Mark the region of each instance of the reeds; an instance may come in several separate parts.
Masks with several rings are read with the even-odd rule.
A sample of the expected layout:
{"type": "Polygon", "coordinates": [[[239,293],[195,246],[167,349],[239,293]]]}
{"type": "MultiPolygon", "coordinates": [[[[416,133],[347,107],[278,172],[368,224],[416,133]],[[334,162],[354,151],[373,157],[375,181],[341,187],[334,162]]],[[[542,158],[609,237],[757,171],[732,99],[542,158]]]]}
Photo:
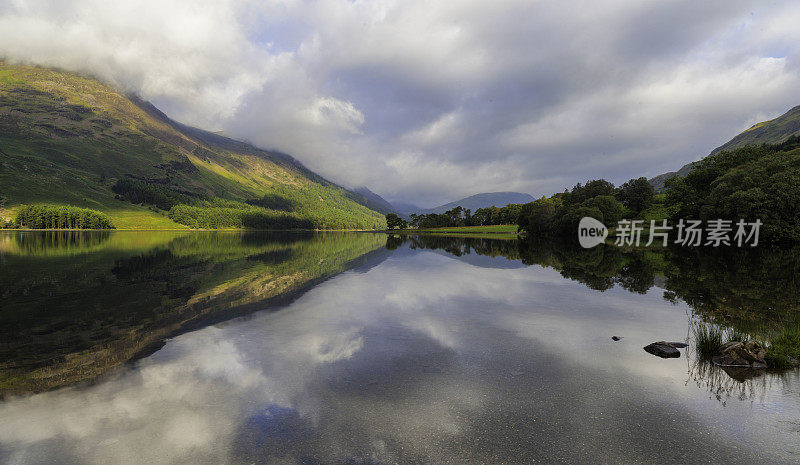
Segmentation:
{"type": "Polygon", "coordinates": [[[706,356],[714,354],[722,344],[725,335],[725,331],[717,325],[698,321],[692,324],[692,330],[696,345],[696,349],[699,355],[706,356]]]}

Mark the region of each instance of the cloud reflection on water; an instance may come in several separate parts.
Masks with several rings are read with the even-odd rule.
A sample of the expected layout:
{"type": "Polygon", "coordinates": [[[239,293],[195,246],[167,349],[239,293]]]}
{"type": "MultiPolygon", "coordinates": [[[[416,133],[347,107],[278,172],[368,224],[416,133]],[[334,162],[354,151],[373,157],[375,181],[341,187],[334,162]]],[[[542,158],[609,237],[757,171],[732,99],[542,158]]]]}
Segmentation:
{"type": "Polygon", "coordinates": [[[578,462],[687,462],[762,460],[790,463],[800,452],[797,425],[786,419],[800,417],[800,383],[796,372],[767,387],[761,401],[720,404],[688,380],[686,359],[658,360],[641,350],[642,345],[660,339],[680,339],[686,335],[687,307],[664,302],[658,291],[640,295],[616,288],[600,294],[544,268],[498,269],[481,267],[429,252],[397,253],[365,273],[347,272],[318,286],[278,313],[260,313],[173,338],[159,352],[96,383],[7,401],[0,405],[0,458],[11,463],[35,463],[53,459],[66,463],[349,463],[526,463],[536,460],[578,462]],[[625,336],[618,344],[610,340],[611,334],[625,336]]]}

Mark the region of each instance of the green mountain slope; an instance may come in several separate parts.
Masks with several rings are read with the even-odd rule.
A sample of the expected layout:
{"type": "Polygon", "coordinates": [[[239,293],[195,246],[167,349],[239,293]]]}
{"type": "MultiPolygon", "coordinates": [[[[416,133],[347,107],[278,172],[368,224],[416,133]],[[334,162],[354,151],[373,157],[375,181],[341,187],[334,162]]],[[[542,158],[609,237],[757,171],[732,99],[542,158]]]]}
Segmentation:
{"type": "MultiPolygon", "coordinates": [[[[709,155],[714,155],[720,152],[739,148],[749,145],[776,144],[784,141],[793,135],[800,135],[800,106],[796,106],[777,118],[759,123],[744,131],[726,143],[712,151],[709,155]]],[[[674,176],[684,176],[692,170],[692,162],[681,167],[678,171],[661,174],[649,180],[657,190],[663,188],[666,180],[674,176]]]]}
{"type": "MultiPolygon", "coordinates": [[[[236,223],[186,221],[187,215],[261,215],[260,219],[284,218],[323,229],[372,229],[386,226],[382,215],[354,201],[352,193],[320,177],[286,154],[258,149],[254,146],[172,121],[149,103],[125,95],[95,80],[69,73],[34,67],[11,65],[0,62],[0,215],[9,218],[20,205],[36,203],[68,204],[99,210],[109,215],[117,228],[186,228],[172,220],[170,216],[188,225],[209,224],[224,226],[236,223]],[[190,204],[180,215],[170,213],[170,208],[180,204],[190,204]],[[111,190],[121,180],[128,182],[128,192],[111,190]],[[131,184],[141,193],[145,190],[149,195],[130,195],[131,184]]],[[[260,227],[269,227],[269,221],[258,221],[260,227]]]]}
{"type": "Polygon", "coordinates": [[[373,210],[377,211],[384,214],[393,213],[397,213],[397,208],[383,198],[366,187],[362,186],[352,190],[353,194],[352,198],[359,203],[368,207],[373,210]]]}

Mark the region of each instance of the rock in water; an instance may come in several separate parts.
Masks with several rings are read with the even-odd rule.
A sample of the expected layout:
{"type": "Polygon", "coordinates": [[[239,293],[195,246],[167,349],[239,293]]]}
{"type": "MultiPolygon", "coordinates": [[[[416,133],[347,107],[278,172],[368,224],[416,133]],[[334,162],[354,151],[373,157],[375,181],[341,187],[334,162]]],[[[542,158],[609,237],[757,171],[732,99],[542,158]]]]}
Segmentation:
{"type": "Polygon", "coordinates": [[[613,336],[610,338],[614,341],[618,341],[621,340],[621,337],[617,336],[613,336]]]}
{"type": "Polygon", "coordinates": [[[751,341],[743,342],[731,341],[720,346],[717,352],[717,355],[712,358],[713,363],[720,366],[737,367],[766,368],[766,364],[764,359],[766,351],[762,344],[757,341],[751,341]]]}
{"type": "Polygon", "coordinates": [[[689,345],[688,344],[681,342],[668,342],[668,344],[676,348],[685,348],[689,345]]]}
{"type": "Polygon", "coordinates": [[[674,346],[670,343],[663,341],[659,341],[650,344],[644,347],[644,350],[651,354],[658,356],[662,358],[676,358],[680,357],[680,351],[674,346]]]}

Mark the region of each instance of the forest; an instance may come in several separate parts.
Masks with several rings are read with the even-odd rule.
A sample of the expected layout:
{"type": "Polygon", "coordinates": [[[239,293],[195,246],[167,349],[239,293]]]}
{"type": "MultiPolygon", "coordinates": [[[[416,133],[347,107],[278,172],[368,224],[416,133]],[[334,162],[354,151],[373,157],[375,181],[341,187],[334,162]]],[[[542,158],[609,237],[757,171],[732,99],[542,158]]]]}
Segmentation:
{"type": "Polygon", "coordinates": [[[663,191],[657,193],[645,177],[631,179],[618,187],[604,179],[591,180],[583,184],[579,183],[570,189],[529,203],[477,209],[474,213],[459,206],[441,214],[411,215],[409,222],[393,214],[385,215],[390,229],[416,228],[420,229],[507,224],[517,224],[519,231],[533,237],[553,237],[575,238],[578,223],[582,217],[593,217],[612,229],[621,219],[641,219],[647,226],[651,221],[676,223],[681,219],[708,221],[716,219],[736,221],[762,221],[761,240],[773,243],[795,243],[800,240],[800,213],[795,200],[800,197],[800,137],[792,136],[782,143],[769,145],[749,146],[714,154],[695,163],[686,177],[676,176],[667,180],[663,191]]]}
{"type": "Polygon", "coordinates": [[[761,239],[771,243],[795,243],[800,240],[800,212],[795,201],[800,197],[800,137],[792,136],[782,143],[769,145],[748,146],[715,154],[694,163],[690,172],[684,177],[676,176],[667,180],[663,192],[656,194],[645,178],[633,179],[618,187],[602,179],[576,185],[573,189],[523,205],[517,221],[520,230],[530,235],[574,237],[578,220],[588,215],[611,227],[621,219],[668,220],[674,224],[681,219],[702,220],[720,219],[735,222],[741,219],[762,222],[761,239]]]}
{"type": "Polygon", "coordinates": [[[94,210],[69,206],[53,205],[28,205],[19,209],[13,222],[4,226],[34,229],[114,229],[112,222],[105,214],[94,210]]]}
{"type": "Polygon", "coordinates": [[[386,215],[388,229],[404,229],[410,227],[422,229],[449,227],[480,226],[511,224],[516,223],[523,204],[510,204],[503,207],[495,206],[477,209],[474,213],[469,209],[464,209],[460,205],[441,214],[433,213],[420,215],[416,214],[410,214],[410,221],[404,220],[397,215],[392,213],[386,215]]]}
{"type": "Polygon", "coordinates": [[[800,209],[796,203],[800,195],[800,137],[792,136],[782,143],[771,145],[747,146],[734,150],[717,153],[695,163],[691,172],[684,177],[674,177],[666,181],[666,204],[672,213],[673,218],[694,218],[702,220],[717,218],[736,220],[742,218],[751,220],[759,219],[763,222],[762,237],[770,242],[795,243],[800,240],[800,209]]]}
{"type": "Polygon", "coordinates": [[[657,210],[662,206],[658,203],[664,196],[657,197],[653,188],[645,177],[631,180],[618,187],[603,179],[589,181],[585,185],[578,183],[572,190],[541,198],[526,204],[512,204],[502,207],[495,206],[477,209],[474,213],[459,206],[440,214],[410,215],[410,221],[406,221],[393,214],[386,215],[388,225],[390,229],[402,229],[410,227],[421,229],[449,227],[478,226],[517,224],[520,231],[535,234],[551,236],[556,235],[573,235],[578,222],[583,216],[591,216],[610,226],[623,218],[640,217],[648,217],[662,214],[657,210]]]}

